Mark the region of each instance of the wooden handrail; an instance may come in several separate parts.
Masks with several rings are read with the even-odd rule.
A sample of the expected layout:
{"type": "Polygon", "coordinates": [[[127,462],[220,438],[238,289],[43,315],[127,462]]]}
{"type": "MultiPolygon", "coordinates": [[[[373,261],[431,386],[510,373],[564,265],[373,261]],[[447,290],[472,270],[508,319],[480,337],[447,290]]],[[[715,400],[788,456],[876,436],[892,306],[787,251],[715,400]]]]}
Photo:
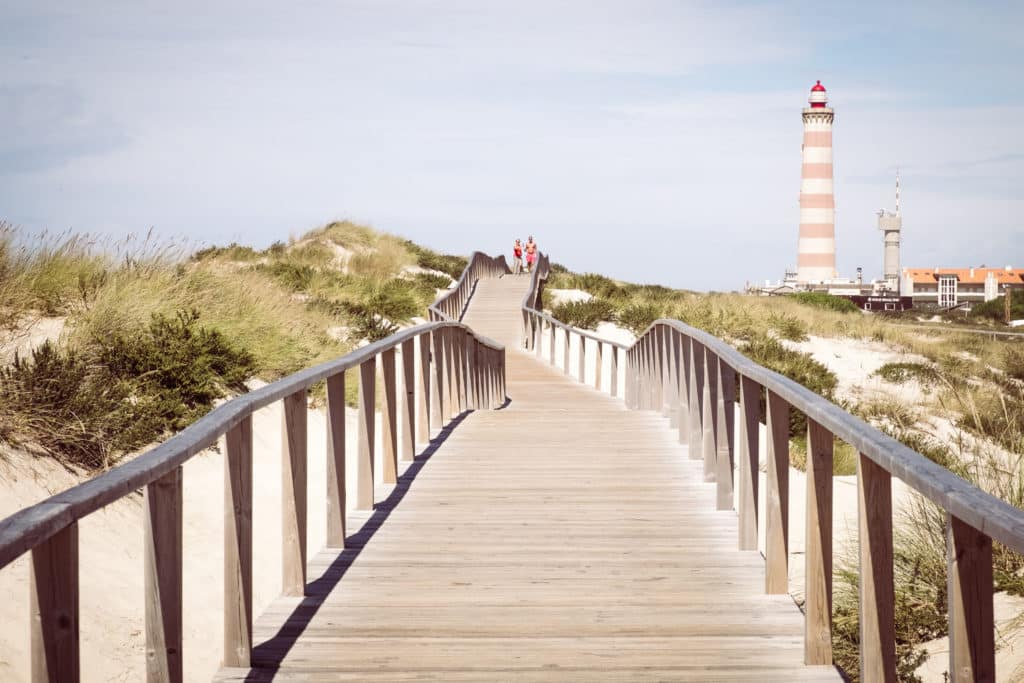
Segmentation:
{"type": "Polygon", "coordinates": [[[224,665],[249,666],[252,652],[252,413],[283,400],[282,536],[283,594],[302,596],[306,590],[307,534],[307,390],[317,382],[327,381],[327,542],[330,547],[344,548],[346,498],[345,371],[359,369],[358,456],[356,460],[357,508],[370,509],[374,504],[373,475],[377,365],[382,368],[384,395],[382,420],[385,482],[396,481],[398,459],[409,462],[415,454],[415,439],[428,440],[432,421],[438,428],[467,408],[490,409],[502,405],[505,394],[505,348],[459,322],[478,278],[499,276],[508,271],[503,257],[493,258],[475,252],[455,287],[429,308],[433,321],[407,329],[338,358],[299,372],[224,403],[165,442],[123,464],[0,521],[0,570],[31,550],[31,640],[33,681],[75,681],[79,680],[78,595],[78,520],[136,491],[145,488],[145,560],[147,681],[182,681],[182,465],[199,452],[225,438],[224,665]],[[405,394],[397,396],[397,375],[402,377],[405,394]],[[422,369],[416,382],[415,358],[418,354],[422,369]],[[396,372],[396,355],[401,357],[401,373],[396,372]]]}
{"type": "Polygon", "coordinates": [[[767,408],[766,577],[766,593],[788,592],[789,412],[795,409],[808,417],[807,515],[805,563],[805,660],[808,665],[832,663],[832,442],[835,437],[858,449],[861,658],[862,681],[895,680],[895,655],[891,479],[894,475],[947,513],[947,562],[949,590],[950,671],[954,680],[987,680],[995,674],[991,541],[996,540],[1017,552],[1024,553],[1024,512],[991,495],[792,380],[755,363],[722,340],[677,320],[658,319],[629,346],[606,340],[556,320],[537,306],[550,269],[547,255],[542,255],[522,305],[524,346],[542,356],[545,324],[550,330],[550,363],[555,366],[555,329],[564,333],[564,364],[567,371],[571,335],[578,337],[582,346],[589,338],[626,356],[626,407],[659,411],[668,416],[692,458],[704,460],[705,479],[716,482],[718,508],[733,507],[734,473],[738,471],[739,550],[757,549],[760,400],[765,396],[767,408]],[[734,421],[738,421],[739,435],[734,441],[734,421]]]}

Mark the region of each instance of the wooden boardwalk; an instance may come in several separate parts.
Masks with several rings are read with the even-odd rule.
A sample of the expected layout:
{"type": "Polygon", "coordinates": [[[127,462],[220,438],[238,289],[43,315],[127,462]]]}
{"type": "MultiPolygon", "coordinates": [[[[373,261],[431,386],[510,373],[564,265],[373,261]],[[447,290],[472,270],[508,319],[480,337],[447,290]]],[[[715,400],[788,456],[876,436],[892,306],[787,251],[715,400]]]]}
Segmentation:
{"type": "Polygon", "coordinates": [[[651,412],[626,410],[621,402],[579,384],[519,349],[520,303],[528,283],[525,276],[480,280],[464,322],[507,346],[508,404],[500,410],[471,412],[454,421],[407,470],[398,485],[354,533],[345,552],[324,551],[311,560],[306,598],[280,598],[256,621],[253,670],[224,669],[217,681],[550,680],[716,680],[769,681],[840,680],[835,668],[803,666],[803,618],[789,595],[764,596],[764,562],[759,553],[736,551],[737,519],[733,511],[715,511],[715,485],[704,483],[701,460],[690,460],[665,419],[651,412]]]}

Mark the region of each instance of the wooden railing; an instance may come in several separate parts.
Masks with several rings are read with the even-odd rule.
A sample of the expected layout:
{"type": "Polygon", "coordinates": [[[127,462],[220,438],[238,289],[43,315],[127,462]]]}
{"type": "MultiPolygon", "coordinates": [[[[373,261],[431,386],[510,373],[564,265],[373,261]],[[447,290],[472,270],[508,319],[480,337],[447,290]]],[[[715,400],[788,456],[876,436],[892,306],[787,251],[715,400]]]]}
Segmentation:
{"type": "MultiPolygon", "coordinates": [[[[790,379],[757,364],[714,336],[675,320],[655,321],[630,347],[604,341],[626,356],[625,402],[628,408],[658,411],[669,418],[691,458],[702,459],[706,481],[715,481],[717,509],[731,509],[737,500],[739,550],[758,550],[759,496],[765,496],[765,593],[788,592],[789,532],[789,412],[796,409],[807,417],[807,442],[805,580],[805,664],[832,664],[833,487],[832,482],[834,437],[857,449],[860,647],[861,681],[896,681],[894,610],[892,476],[896,477],[947,513],[948,622],[951,681],[986,681],[995,679],[992,540],[1024,553],[1024,512],[994,497],[790,379]],[[762,400],[765,404],[767,492],[759,492],[759,436],[762,400]]],[[[544,256],[523,302],[525,346],[540,354],[546,325],[551,335],[551,364],[555,365],[555,329],[564,330],[564,370],[569,374],[569,337],[594,338],[543,313],[537,305],[549,268],[544,256]]],[[[580,352],[578,376],[584,382],[584,358],[580,352]]]]}
{"type": "Polygon", "coordinates": [[[282,400],[284,417],[282,487],[283,595],[302,596],[306,589],[307,553],[307,390],[326,379],[327,403],[326,546],[344,549],[346,538],[346,479],[355,476],[358,510],[374,508],[375,396],[379,364],[383,381],[381,433],[384,483],[396,483],[399,461],[413,461],[416,443],[429,441],[431,428],[439,428],[465,410],[494,408],[503,404],[505,393],[505,348],[447,317],[459,318],[477,278],[499,273],[502,260],[475,255],[451,294],[441,299],[442,311],[430,311],[439,320],[398,332],[385,339],[226,402],[166,442],[109,471],[0,521],[0,569],[31,551],[30,626],[32,680],[65,683],[79,681],[79,633],[78,520],[143,488],[146,663],[148,681],[182,681],[182,465],[224,437],[224,666],[249,667],[252,653],[253,473],[253,412],[282,400]],[[356,471],[346,472],[345,371],[358,371],[358,425],[356,471]],[[396,373],[401,373],[403,392],[398,395],[396,373]]]}
{"type": "Polygon", "coordinates": [[[498,277],[511,272],[504,256],[492,257],[480,252],[474,252],[455,285],[449,292],[438,299],[429,309],[431,320],[453,320],[460,321],[479,278],[498,277]]]}

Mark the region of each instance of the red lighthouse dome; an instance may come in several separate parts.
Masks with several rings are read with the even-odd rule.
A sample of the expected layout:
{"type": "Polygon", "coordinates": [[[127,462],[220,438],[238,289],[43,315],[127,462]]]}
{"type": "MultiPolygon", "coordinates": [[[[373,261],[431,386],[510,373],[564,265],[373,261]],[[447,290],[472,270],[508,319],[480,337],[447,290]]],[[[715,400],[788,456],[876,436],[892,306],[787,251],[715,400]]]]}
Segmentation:
{"type": "Polygon", "coordinates": [[[809,101],[810,107],[815,108],[823,108],[827,106],[827,99],[826,90],[819,79],[813,87],[812,85],[809,101]]]}

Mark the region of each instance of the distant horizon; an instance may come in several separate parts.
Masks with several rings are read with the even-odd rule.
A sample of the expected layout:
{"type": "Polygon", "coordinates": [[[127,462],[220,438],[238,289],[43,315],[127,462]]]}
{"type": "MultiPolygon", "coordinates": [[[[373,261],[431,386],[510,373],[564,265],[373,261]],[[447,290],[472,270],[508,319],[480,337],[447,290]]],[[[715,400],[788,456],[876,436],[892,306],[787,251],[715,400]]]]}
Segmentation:
{"type": "Polygon", "coordinates": [[[1024,267],[1024,81],[1016,27],[1024,23],[1024,6],[970,3],[826,6],[809,13],[797,4],[640,2],[488,5],[466,2],[352,1],[303,7],[240,2],[148,8],[131,3],[22,6],[0,0],[7,38],[0,46],[0,126],[0,218],[33,232],[72,230],[115,237],[154,229],[157,236],[203,245],[237,242],[260,248],[335,220],[350,219],[448,253],[510,253],[512,240],[534,234],[542,250],[574,270],[686,289],[729,291],[782,276],[796,261],[799,214],[801,117],[811,85],[820,79],[836,112],[834,135],[837,261],[840,277],[881,277],[882,236],[874,226],[878,209],[892,210],[895,170],[900,168],[903,235],[901,267],[1024,267]]]}

